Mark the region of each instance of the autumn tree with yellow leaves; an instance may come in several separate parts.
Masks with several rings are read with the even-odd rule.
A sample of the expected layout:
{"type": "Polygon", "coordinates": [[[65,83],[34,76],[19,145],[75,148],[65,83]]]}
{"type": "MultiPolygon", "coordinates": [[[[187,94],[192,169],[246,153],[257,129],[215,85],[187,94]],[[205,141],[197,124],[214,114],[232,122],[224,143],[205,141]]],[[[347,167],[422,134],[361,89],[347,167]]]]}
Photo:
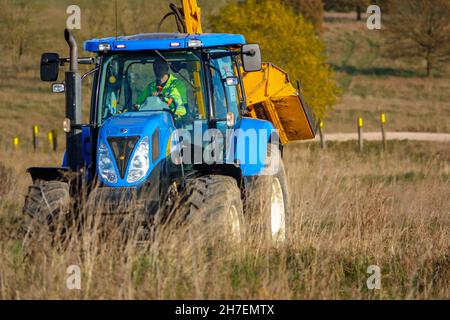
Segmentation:
{"type": "Polygon", "coordinates": [[[313,109],[319,118],[323,118],[336,102],[339,90],[333,76],[333,72],[326,62],[327,57],[324,43],[316,32],[312,24],[277,0],[250,0],[239,2],[230,2],[217,14],[210,18],[211,29],[216,32],[236,33],[244,35],[248,43],[259,43],[261,47],[264,61],[269,61],[289,72],[292,81],[299,80],[307,102],[313,109]]]}

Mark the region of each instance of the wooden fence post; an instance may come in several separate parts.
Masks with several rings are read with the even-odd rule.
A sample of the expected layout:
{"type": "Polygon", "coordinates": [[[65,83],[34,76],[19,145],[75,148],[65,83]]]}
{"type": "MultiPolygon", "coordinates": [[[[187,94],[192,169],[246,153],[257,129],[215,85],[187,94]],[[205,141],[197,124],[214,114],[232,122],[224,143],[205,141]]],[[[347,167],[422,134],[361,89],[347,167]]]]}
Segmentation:
{"type": "Polygon", "coordinates": [[[13,138],[12,141],[13,149],[15,150],[19,149],[20,141],[19,136],[18,138],[17,136],[13,138]]]}
{"type": "Polygon", "coordinates": [[[384,113],[382,113],[380,119],[381,124],[382,142],[382,146],[384,152],[387,148],[386,129],[385,131],[386,118],[386,114],[384,113]]]}
{"type": "Polygon", "coordinates": [[[32,137],[33,149],[36,153],[38,147],[38,143],[39,127],[36,125],[35,124],[32,128],[32,137]]]}
{"type": "Polygon", "coordinates": [[[50,149],[54,151],[52,152],[57,152],[57,146],[58,148],[57,139],[57,135],[56,130],[52,130],[48,132],[48,138],[50,149]]]}
{"type": "Polygon", "coordinates": [[[359,117],[358,122],[358,135],[359,147],[359,151],[362,152],[364,147],[363,136],[363,118],[361,117],[359,117]]]}
{"type": "Polygon", "coordinates": [[[324,124],[322,120],[320,120],[319,129],[320,140],[321,144],[321,147],[324,151],[326,148],[326,143],[323,130],[324,124]]]}

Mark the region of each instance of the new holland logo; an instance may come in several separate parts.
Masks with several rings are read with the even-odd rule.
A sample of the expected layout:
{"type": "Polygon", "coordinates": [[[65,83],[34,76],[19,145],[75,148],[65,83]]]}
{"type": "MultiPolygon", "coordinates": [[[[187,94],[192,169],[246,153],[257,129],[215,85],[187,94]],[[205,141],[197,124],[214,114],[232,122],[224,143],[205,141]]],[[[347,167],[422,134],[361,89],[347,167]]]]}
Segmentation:
{"type": "Polygon", "coordinates": [[[128,133],[128,129],[124,128],[120,129],[120,132],[123,134],[127,134],[128,133]]]}

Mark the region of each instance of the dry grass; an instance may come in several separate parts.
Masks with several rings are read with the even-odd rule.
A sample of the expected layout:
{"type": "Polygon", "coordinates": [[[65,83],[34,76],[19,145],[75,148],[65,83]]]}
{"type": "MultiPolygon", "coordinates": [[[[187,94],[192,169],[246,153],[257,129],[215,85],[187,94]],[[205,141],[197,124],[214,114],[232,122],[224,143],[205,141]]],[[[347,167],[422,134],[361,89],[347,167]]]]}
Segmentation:
{"type": "Polygon", "coordinates": [[[398,142],[390,146],[391,150],[386,154],[380,154],[376,144],[371,144],[365,154],[358,155],[353,144],[332,144],[330,150],[323,152],[315,146],[292,145],[287,152],[288,174],[292,193],[293,241],[284,247],[275,248],[259,242],[252,235],[239,247],[214,238],[204,239],[202,229],[192,233],[182,229],[170,229],[157,232],[153,241],[145,245],[136,246],[133,240],[124,241],[116,229],[112,228],[108,240],[101,240],[99,229],[95,227],[69,241],[65,250],[52,246],[45,239],[22,247],[24,236],[19,231],[23,195],[29,182],[22,171],[29,162],[45,164],[55,161],[55,157],[40,155],[25,158],[25,154],[10,155],[2,160],[7,168],[13,168],[12,182],[7,193],[0,196],[0,299],[46,298],[93,299],[307,299],[315,298],[358,299],[427,299],[448,298],[449,247],[450,179],[450,149],[448,145],[434,145],[398,142]],[[80,265],[82,272],[82,291],[66,290],[67,266],[80,265]],[[382,290],[366,290],[367,270],[368,265],[379,265],[382,272],[382,290]]]}

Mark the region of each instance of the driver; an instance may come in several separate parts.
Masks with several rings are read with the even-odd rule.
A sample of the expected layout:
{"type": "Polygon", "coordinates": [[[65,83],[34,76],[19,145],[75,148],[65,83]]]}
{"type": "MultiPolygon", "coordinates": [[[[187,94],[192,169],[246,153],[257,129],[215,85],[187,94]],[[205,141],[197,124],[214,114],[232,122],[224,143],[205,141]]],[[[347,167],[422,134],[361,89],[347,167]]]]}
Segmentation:
{"type": "Polygon", "coordinates": [[[147,98],[151,96],[158,97],[167,104],[170,109],[176,116],[181,117],[185,116],[187,112],[185,104],[187,103],[187,93],[185,83],[169,73],[169,67],[167,62],[160,57],[154,61],[153,68],[156,80],[148,85],[146,89],[139,97],[137,101],[138,105],[139,106],[143,104],[147,98]]]}

